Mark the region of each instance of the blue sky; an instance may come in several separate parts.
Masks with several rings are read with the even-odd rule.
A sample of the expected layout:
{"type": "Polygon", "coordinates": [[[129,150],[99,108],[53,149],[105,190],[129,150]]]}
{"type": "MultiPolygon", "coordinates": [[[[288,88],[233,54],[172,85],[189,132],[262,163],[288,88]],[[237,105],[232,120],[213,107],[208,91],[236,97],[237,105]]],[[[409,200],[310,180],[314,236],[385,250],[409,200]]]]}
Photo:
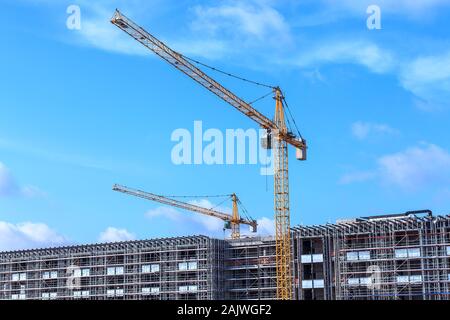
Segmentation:
{"type": "MultiPolygon", "coordinates": [[[[281,86],[303,134],[310,144],[308,162],[297,162],[291,149],[290,168],[292,225],[333,222],[338,218],[400,212],[429,208],[437,214],[448,214],[450,205],[450,42],[449,36],[450,0],[413,1],[401,0],[367,1],[333,0],[269,1],[122,1],[6,0],[3,4],[3,16],[0,85],[0,250],[61,244],[148,238],[202,233],[222,237],[221,223],[115,193],[111,189],[114,182],[162,194],[225,194],[236,192],[251,215],[260,220],[264,233],[270,230],[273,211],[272,178],[260,176],[260,165],[175,166],[171,161],[171,133],[178,128],[192,129],[195,120],[202,120],[204,128],[255,128],[255,124],[130,39],[108,21],[116,7],[175,49],[204,62],[251,79],[281,86]],[[368,30],[366,9],[371,4],[379,4],[382,14],[382,30],[368,30]],[[81,30],[68,30],[66,9],[73,3],[81,8],[81,30]]],[[[249,101],[265,94],[266,90],[210,73],[215,78],[249,101]]],[[[265,99],[255,106],[268,116],[273,117],[273,100],[265,99]]],[[[210,206],[206,199],[198,199],[197,204],[210,206]]]]}

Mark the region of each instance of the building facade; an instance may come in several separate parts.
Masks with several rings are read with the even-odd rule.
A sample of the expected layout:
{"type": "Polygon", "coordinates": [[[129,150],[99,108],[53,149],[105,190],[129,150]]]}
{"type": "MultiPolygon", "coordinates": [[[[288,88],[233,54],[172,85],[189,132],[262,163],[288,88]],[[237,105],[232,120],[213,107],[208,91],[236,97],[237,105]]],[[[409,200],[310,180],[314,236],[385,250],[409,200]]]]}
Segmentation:
{"type": "Polygon", "coordinates": [[[275,240],[271,237],[264,238],[258,237],[235,240],[226,241],[224,253],[225,260],[224,265],[225,274],[224,285],[225,298],[228,300],[255,300],[276,299],[276,287],[275,240]]]}
{"type": "Polygon", "coordinates": [[[193,299],[199,300],[214,299],[224,299],[221,284],[223,280],[223,241],[213,239],[203,236],[186,237],[78,246],[0,253],[0,299],[20,300],[25,299],[148,299],[178,300],[193,299]]]}
{"type": "Polygon", "coordinates": [[[432,216],[431,211],[416,211],[403,214],[386,216],[377,216],[346,220],[333,224],[293,228],[296,249],[295,277],[301,282],[297,291],[299,299],[376,300],[398,299],[411,300],[448,300],[450,296],[450,216],[432,216]]]}
{"type": "MultiPolygon", "coordinates": [[[[38,299],[109,299],[238,300],[276,299],[275,240],[271,237],[254,237],[235,240],[220,240],[202,236],[184,237],[18,251],[0,253],[0,299],[9,300],[38,299]]],[[[335,224],[293,227],[292,232],[294,298],[304,300],[397,299],[446,300],[450,298],[450,216],[432,216],[430,212],[410,212],[398,215],[367,217],[340,221],[335,224]]]]}

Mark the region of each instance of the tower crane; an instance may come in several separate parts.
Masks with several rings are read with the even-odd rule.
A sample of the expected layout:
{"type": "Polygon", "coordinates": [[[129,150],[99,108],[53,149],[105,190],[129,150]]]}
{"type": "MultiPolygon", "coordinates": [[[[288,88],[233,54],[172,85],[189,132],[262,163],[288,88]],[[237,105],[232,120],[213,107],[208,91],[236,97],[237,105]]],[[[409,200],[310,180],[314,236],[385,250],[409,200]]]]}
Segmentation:
{"type": "Polygon", "coordinates": [[[232,215],[214,210],[176,200],[171,198],[142,191],[115,184],[112,190],[119,192],[157,202],[179,208],[191,211],[218,218],[224,221],[230,226],[232,239],[240,239],[240,224],[250,225],[252,233],[257,231],[257,224],[256,220],[242,218],[239,214],[238,205],[239,200],[235,193],[230,195],[232,200],[232,215]]]}
{"type": "Polygon", "coordinates": [[[289,188],[288,179],[288,145],[295,147],[298,160],[306,160],[306,154],[307,146],[306,142],[301,136],[297,136],[287,129],[285,114],[285,100],[280,87],[271,87],[276,103],[274,121],[268,118],[242,99],[210,77],[190,62],[190,59],[175,51],[128,18],[118,10],[116,10],[111,22],[126,33],[160,57],[248,117],[254,121],[267,131],[267,136],[273,140],[274,170],[274,204],[275,216],[276,266],[277,298],[285,300],[292,299],[293,284],[292,277],[292,260],[290,226],[289,188]]]}

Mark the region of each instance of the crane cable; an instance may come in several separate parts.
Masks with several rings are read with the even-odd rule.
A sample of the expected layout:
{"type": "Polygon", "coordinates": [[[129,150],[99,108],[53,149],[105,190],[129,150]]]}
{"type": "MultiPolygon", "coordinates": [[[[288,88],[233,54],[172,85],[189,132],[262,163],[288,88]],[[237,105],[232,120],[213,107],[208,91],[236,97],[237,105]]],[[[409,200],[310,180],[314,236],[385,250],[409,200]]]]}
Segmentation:
{"type": "Polygon", "coordinates": [[[230,196],[221,202],[214,206],[208,209],[209,210],[213,210],[215,209],[230,199],[232,195],[230,195],[230,196]]]}
{"type": "Polygon", "coordinates": [[[283,97],[283,101],[286,106],[291,119],[292,119],[293,122],[296,130],[297,130],[297,132],[300,138],[303,140],[303,136],[302,136],[298,127],[296,123],[295,119],[292,114],[288,104],[284,96],[283,97]]]}
{"type": "MultiPolygon", "coordinates": [[[[207,68],[233,78],[246,82],[259,86],[265,87],[274,90],[278,87],[247,79],[230,73],[211,66],[194,59],[181,54],[180,54],[183,58],[190,61],[207,68]]],[[[293,122],[295,128],[300,138],[304,139],[303,138],[293,116],[284,96],[283,95],[283,100],[288,110],[290,116],[293,122]]],[[[247,104],[251,105],[265,98],[270,95],[272,91],[266,94],[259,98],[247,104]]],[[[291,127],[290,122],[288,118],[288,126],[291,127]]]]}
{"type": "Polygon", "coordinates": [[[212,198],[227,197],[231,197],[231,194],[226,194],[224,195],[180,195],[182,196],[176,195],[159,195],[159,196],[167,198],[212,198]]]}
{"type": "MultiPolygon", "coordinates": [[[[191,196],[185,195],[181,196],[171,195],[159,195],[160,197],[171,198],[213,198],[226,197],[224,200],[210,208],[206,208],[209,210],[212,210],[218,207],[230,199],[234,195],[230,194],[225,194],[227,195],[215,195],[191,196]]],[[[242,207],[242,211],[245,213],[247,218],[249,218],[247,209],[245,208],[243,204],[240,200],[241,199],[237,198],[237,203],[242,207]]]]}
{"type": "Polygon", "coordinates": [[[217,198],[226,197],[224,200],[210,208],[204,208],[208,210],[213,210],[215,209],[230,199],[231,199],[232,195],[233,194],[228,194],[226,195],[208,195],[198,196],[200,195],[195,196],[191,196],[185,195],[181,196],[171,195],[159,195],[159,196],[167,198],[217,198]]]}
{"type": "Polygon", "coordinates": [[[180,55],[184,58],[199,65],[203,66],[212,70],[223,74],[236,79],[253,84],[255,85],[273,89],[277,88],[276,87],[271,85],[266,84],[251,80],[238,76],[222,70],[216,68],[208,65],[197,60],[188,57],[183,55],[180,55]]]}
{"type": "Polygon", "coordinates": [[[248,220],[255,220],[249,215],[248,211],[243,204],[239,198],[237,198],[237,201],[242,210],[242,211],[244,214],[244,218],[248,220]]]}
{"type": "Polygon", "coordinates": [[[257,102],[267,97],[272,94],[273,94],[273,91],[270,91],[270,92],[260,97],[259,98],[252,101],[247,104],[252,105],[257,102]]]}
{"type": "MultiPolygon", "coordinates": [[[[164,196],[162,197],[171,198],[210,198],[225,197],[227,198],[210,208],[206,208],[204,209],[210,210],[214,210],[230,199],[234,195],[231,194],[227,195],[222,195],[202,196],[164,196]]],[[[245,219],[250,221],[254,219],[249,215],[249,214],[247,210],[243,204],[237,196],[237,202],[241,208],[245,219]]],[[[242,213],[240,216],[242,217],[242,213]]]]}

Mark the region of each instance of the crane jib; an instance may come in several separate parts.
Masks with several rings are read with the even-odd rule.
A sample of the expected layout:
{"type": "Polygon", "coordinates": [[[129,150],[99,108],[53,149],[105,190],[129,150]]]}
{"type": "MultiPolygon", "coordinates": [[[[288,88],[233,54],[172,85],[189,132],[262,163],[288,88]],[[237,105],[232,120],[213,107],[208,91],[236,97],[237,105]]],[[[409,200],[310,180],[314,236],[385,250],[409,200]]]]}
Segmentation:
{"type": "MultiPolygon", "coordinates": [[[[180,201],[159,195],[154,194],[122,186],[116,184],[113,186],[113,190],[145,199],[180,208],[181,209],[187,210],[200,213],[218,218],[225,221],[232,221],[232,216],[228,214],[215,210],[209,209],[188,203],[180,201]]],[[[253,226],[251,227],[256,228],[256,221],[239,218],[238,223],[253,226]]]]}
{"type": "MultiPolygon", "coordinates": [[[[139,42],[154,52],[169,63],[190,77],[208,90],[212,92],[226,102],[233,106],[239,111],[259,124],[263,128],[267,130],[280,130],[276,124],[254,108],[248,103],[231,92],[184,58],[181,54],[173,50],[122,14],[117,10],[112,19],[111,22],[134,38],[139,42]]],[[[306,148],[304,141],[295,137],[289,136],[284,134],[280,134],[280,138],[293,146],[297,148],[306,148]]]]}

